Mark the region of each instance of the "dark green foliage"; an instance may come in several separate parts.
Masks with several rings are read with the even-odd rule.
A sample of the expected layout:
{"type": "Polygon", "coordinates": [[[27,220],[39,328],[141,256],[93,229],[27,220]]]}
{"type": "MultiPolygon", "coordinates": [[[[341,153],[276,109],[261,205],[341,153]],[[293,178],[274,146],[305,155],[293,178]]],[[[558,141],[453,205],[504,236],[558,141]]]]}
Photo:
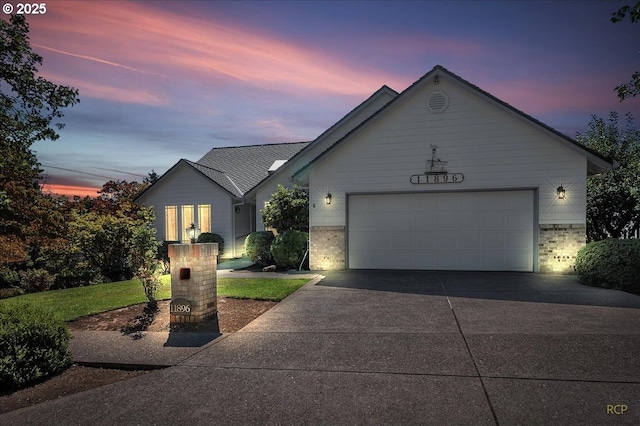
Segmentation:
{"type": "MultiPolygon", "coordinates": [[[[634,97],[640,93],[640,71],[635,71],[632,76],[631,79],[628,83],[619,85],[615,89],[620,100],[621,101],[631,97],[634,97]]],[[[616,23],[624,21],[628,15],[631,23],[638,23],[640,20],[640,0],[633,5],[634,6],[625,5],[612,14],[611,22],[616,23]]]]}
{"type": "Polygon", "coordinates": [[[45,291],[49,290],[54,284],[55,280],[55,276],[50,274],[46,269],[30,269],[20,273],[21,280],[20,281],[20,285],[24,292],[29,293],[45,291]]]}
{"type": "Polygon", "coordinates": [[[640,294],[640,240],[636,239],[621,240],[615,239],[609,239],[589,243],[578,252],[575,264],[575,268],[580,281],[585,284],[592,286],[617,289],[640,294]]]}
{"type": "Polygon", "coordinates": [[[278,233],[290,230],[308,231],[309,213],[309,198],[307,192],[298,186],[288,189],[279,184],[276,193],[272,194],[271,198],[268,204],[264,209],[260,210],[264,225],[269,228],[276,229],[278,233]]]}
{"type": "Polygon", "coordinates": [[[218,243],[218,256],[221,256],[224,252],[224,240],[219,234],[211,233],[201,233],[197,239],[197,243],[218,243]]]}
{"type": "Polygon", "coordinates": [[[636,234],[640,229],[640,131],[635,128],[632,115],[627,114],[624,128],[620,128],[617,113],[611,112],[608,120],[593,116],[586,134],[577,136],[577,141],[614,162],[615,168],[598,175],[587,177],[587,235],[588,241],[595,241],[610,238],[628,238],[636,234]]]}
{"type": "Polygon", "coordinates": [[[20,281],[19,273],[15,270],[8,267],[4,265],[0,265],[0,288],[4,288],[18,286],[20,281]]]}
{"type": "Polygon", "coordinates": [[[270,231],[258,231],[250,234],[246,237],[244,246],[245,250],[245,255],[258,265],[267,266],[273,262],[273,258],[270,251],[271,245],[274,239],[274,234],[270,231]]]}
{"type": "Polygon", "coordinates": [[[131,240],[130,264],[135,272],[135,277],[142,283],[148,302],[148,307],[151,312],[157,310],[158,304],[158,291],[160,287],[159,276],[162,268],[161,263],[157,259],[159,242],[155,239],[156,229],[149,223],[137,226],[134,230],[131,240]]]}
{"type": "Polygon", "coordinates": [[[29,28],[24,15],[13,15],[6,19],[0,19],[0,227],[0,266],[27,261],[29,246],[34,242],[48,244],[56,230],[50,225],[58,223],[57,213],[49,208],[51,202],[42,192],[38,183],[41,172],[39,163],[31,147],[36,141],[55,140],[59,137],[57,131],[64,126],[57,120],[63,117],[62,110],[78,102],[78,91],[72,87],[55,85],[37,74],[43,58],[31,49],[28,33],[29,28]]]}
{"type": "Polygon", "coordinates": [[[72,362],[71,354],[68,348],[70,336],[64,322],[53,317],[51,313],[26,303],[16,305],[0,304],[0,391],[19,388],[61,372],[72,362]]]}
{"type": "Polygon", "coordinates": [[[162,272],[164,275],[170,273],[170,259],[168,253],[168,249],[169,245],[176,244],[180,244],[180,241],[164,241],[158,246],[157,258],[161,263],[163,269],[162,272]]]}
{"type": "Polygon", "coordinates": [[[277,267],[287,269],[298,268],[303,259],[307,249],[308,233],[300,231],[291,230],[278,235],[274,240],[271,246],[271,252],[277,267]]]}

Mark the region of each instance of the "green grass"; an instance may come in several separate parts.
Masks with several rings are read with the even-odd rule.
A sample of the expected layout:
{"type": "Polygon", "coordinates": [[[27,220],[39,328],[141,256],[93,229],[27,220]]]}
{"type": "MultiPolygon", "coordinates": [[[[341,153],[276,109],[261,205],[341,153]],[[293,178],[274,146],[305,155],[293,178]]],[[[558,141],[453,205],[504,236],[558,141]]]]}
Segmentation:
{"type": "Polygon", "coordinates": [[[219,296],[233,298],[263,300],[276,301],[280,301],[309,281],[309,279],[291,279],[269,278],[260,279],[244,278],[219,278],[217,290],[219,296]]]}
{"type": "MultiPolygon", "coordinates": [[[[101,284],[90,286],[28,294],[0,300],[0,303],[8,304],[22,302],[31,302],[52,312],[63,321],[69,321],[76,318],[147,302],[141,283],[136,280],[118,282],[101,284]]],[[[218,296],[227,297],[279,301],[309,281],[308,279],[280,279],[218,278],[218,296]]],[[[170,275],[161,276],[161,286],[158,296],[159,300],[166,300],[171,298],[170,275]]]]}

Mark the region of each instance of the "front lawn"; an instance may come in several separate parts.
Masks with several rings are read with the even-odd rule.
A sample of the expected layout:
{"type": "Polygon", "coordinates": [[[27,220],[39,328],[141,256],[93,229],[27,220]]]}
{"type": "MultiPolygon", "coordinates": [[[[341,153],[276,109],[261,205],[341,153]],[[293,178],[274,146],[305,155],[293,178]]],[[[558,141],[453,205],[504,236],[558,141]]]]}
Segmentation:
{"type": "MultiPolygon", "coordinates": [[[[147,302],[141,283],[136,280],[101,284],[90,286],[27,294],[0,300],[0,303],[7,303],[30,302],[53,312],[56,316],[65,321],[69,321],[79,317],[85,316],[147,302]]],[[[262,279],[240,278],[218,278],[218,297],[225,297],[279,301],[309,281],[308,279],[288,279],[274,278],[262,279]]],[[[159,300],[167,300],[171,298],[170,275],[161,276],[161,286],[158,296],[159,300]]]]}

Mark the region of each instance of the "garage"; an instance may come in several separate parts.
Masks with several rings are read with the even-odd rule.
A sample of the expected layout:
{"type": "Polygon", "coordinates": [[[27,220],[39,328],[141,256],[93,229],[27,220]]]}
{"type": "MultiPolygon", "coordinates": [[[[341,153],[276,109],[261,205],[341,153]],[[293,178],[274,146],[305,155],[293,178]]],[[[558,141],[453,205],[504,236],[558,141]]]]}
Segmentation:
{"type": "Polygon", "coordinates": [[[347,232],[348,268],[357,269],[469,270],[488,271],[534,271],[534,191],[530,190],[510,191],[443,192],[433,193],[365,194],[348,194],[347,232]]]}

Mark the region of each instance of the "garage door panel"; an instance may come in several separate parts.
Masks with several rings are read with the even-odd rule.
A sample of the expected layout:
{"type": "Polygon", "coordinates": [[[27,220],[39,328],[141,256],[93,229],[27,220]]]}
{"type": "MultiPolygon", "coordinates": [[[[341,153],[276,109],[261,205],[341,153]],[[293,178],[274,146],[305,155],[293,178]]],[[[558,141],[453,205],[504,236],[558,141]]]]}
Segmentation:
{"type": "Polygon", "coordinates": [[[349,196],[348,239],[348,260],[350,268],[401,269],[492,270],[532,271],[534,241],[533,191],[497,191],[493,192],[467,192],[404,194],[358,195],[349,196]]]}
{"type": "Polygon", "coordinates": [[[462,250],[477,250],[482,249],[482,231],[468,230],[458,237],[459,245],[458,243],[458,248],[462,250]]]}
{"type": "Polygon", "coordinates": [[[514,249],[527,250],[532,240],[532,233],[528,231],[507,231],[505,234],[506,243],[506,247],[510,249],[514,249]]]}

